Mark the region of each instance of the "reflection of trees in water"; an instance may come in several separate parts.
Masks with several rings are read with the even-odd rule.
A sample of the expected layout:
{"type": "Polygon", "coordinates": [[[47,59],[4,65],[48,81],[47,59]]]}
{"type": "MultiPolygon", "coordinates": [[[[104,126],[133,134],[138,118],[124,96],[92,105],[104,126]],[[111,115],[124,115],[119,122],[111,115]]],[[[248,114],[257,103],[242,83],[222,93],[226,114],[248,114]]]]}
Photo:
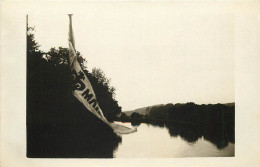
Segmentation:
{"type": "MultiPolygon", "coordinates": [[[[229,142],[235,143],[235,134],[234,130],[235,124],[235,108],[234,104],[230,103],[229,105],[219,104],[198,105],[194,103],[188,103],[184,104],[168,104],[164,106],[154,107],[150,110],[150,113],[145,121],[149,121],[151,124],[151,120],[160,120],[160,127],[163,127],[162,122],[164,122],[166,127],[168,130],[170,135],[174,137],[179,136],[190,143],[197,141],[201,137],[203,136],[205,140],[209,141],[217,146],[217,148],[221,149],[227,146],[229,142]]],[[[158,123],[152,123],[153,125],[158,126],[158,123]]]]}
{"type": "Polygon", "coordinates": [[[166,127],[164,126],[166,125],[162,122],[158,122],[154,121],[150,123],[152,124],[150,125],[162,128],[166,127]]]}
{"type": "Polygon", "coordinates": [[[178,137],[176,136],[180,135],[180,137],[187,141],[192,143],[197,141],[202,135],[198,128],[197,127],[185,124],[181,125],[182,124],[167,124],[166,126],[168,130],[170,135],[174,137],[178,137]]]}
{"type": "Polygon", "coordinates": [[[231,135],[229,135],[227,129],[223,124],[223,126],[220,124],[214,124],[212,125],[211,125],[203,127],[203,135],[205,139],[215,144],[219,149],[223,148],[227,146],[229,142],[235,142],[231,140],[233,139],[228,137],[231,135]]]}
{"type": "MultiPolygon", "coordinates": [[[[227,146],[229,142],[235,143],[234,142],[234,127],[224,125],[220,124],[205,124],[203,125],[195,124],[173,123],[166,123],[165,126],[168,130],[170,136],[175,137],[179,136],[186,141],[190,143],[193,143],[203,136],[205,140],[207,140],[216,145],[218,149],[221,149],[227,146]]],[[[156,123],[152,125],[156,126],[156,123]]]]}
{"type": "Polygon", "coordinates": [[[132,126],[137,127],[142,123],[139,121],[133,120],[131,123],[132,126]]]}

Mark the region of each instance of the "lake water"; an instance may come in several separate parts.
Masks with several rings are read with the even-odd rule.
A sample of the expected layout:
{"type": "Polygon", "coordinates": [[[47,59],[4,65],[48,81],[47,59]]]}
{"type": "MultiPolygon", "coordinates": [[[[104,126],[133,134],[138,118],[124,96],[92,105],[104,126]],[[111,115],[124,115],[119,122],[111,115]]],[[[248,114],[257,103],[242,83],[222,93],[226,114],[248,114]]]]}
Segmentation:
{"type": "MultiPolygon", "coordinates": [[[[155,126],[150,124],[142,123],[137,127],[137,132],[130,134],[122,135],[122,141],[119,145],[114,151],[114,158],[161,158],[184,157],[227,157],[234,156],[234,144],[222,137],[224,136],[217,137],[212,134],[196,134],[200,132],[198,132],[185,127],[186,128],[175,126],[167,127],[163,125],[159,126],[155,126]]],[[[131,127],[131,123],[125,123],[117,122],[126,126],[131,127]]]]}

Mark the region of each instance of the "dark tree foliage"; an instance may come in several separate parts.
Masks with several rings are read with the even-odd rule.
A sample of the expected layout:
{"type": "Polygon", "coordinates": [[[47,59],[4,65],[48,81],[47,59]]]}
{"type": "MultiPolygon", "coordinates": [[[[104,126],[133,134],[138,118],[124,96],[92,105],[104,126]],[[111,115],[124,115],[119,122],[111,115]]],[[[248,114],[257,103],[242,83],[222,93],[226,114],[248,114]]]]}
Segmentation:
{"type": "Polygon", "coordinates": [[[133,112],[131,115],[131,119],[139,119],[143,117],[139,114],[139,113],[133,112]]]}
{"type": "Polygon", "coordinates": [[[117,122],[118,121],[126,122],[131,120],[130,119],[123,111],[121,115],[120,116],[120,117],[117,118],[117,122]]]}
{"type": "Polygon", "coordinates": [[[165,107],[163,106],[159,106],[157,107],[152,107],[149,114],[149,117],[153,119],[167,120],[167,111],[165,107]],[[158,112],[159,111],[161,112],[158,112]]]}
{"type": "MultiPolygon", "coordinates": [[[[108,79],[102,70],[97,68],[92,69],[92,70],[91,74],[87,69],[87,65],[86,67],[87,61],[82,56],[79,51],[78,53],[77,51],[77,58],[83,70],[89,79],[92,85],[97,97],[98,102],[105,115],[108,120],[113,121],[117,114],[121,113],[121,108],[118,104],[118,102],[115,98],[115,88],[112,86],[110,86],[110,79],[108,79]]],[[[70,72],[68,71],[69,67],[69,52],[68,48],[58,47],[60,48],[51,48],[49,52],[45,53],[43,53],[39,50],[39,46],[35,40],[34,39],[34,34],[29,32],[27,42],[28,40],[28,50],[31,55],[33,52],[33,57],[38,56],[37,58],[42,60],[39,61],[44,61],[46,65],[47,66],[51,67],[56,70],[59,70],[61,76],[69,76],[70,72]]],[[[31,28],[29,29],[33,30],[35,29],[31,28]]],[[[70,90],[72,89],[68,88],[66,89],[70,90]]],[[[55,80],[59,80],[58,78],[55,80]]],[[[69,78],[68,81],[70,80],[69,78]]]]}
{"type": "Polygon", "coordinates": [[[91,82],[96,94],[98,102],[99,102],[100,106],[103,110],[105,117],[109,120],[115,120],[117,114],[121,113],[121,108],[118,104],[117,100],[115,98],[115,88],[111,86],[110,85],[110,79],[107,79],[107,78],[102,70],[97,68],[93,68],[91,74],[89,74],[85,69],[85,72],[90,80],[90,82],[91,82]]]}
{"type": "MultiPolygon", "coordinates": [[[[71,86],[72,83],[68,57],[68,48],[52,48],[47,54],[39,50],[39,44],[35,41],[33,33],[33,28],[29,28],[27,36],[27,118],[26,122],[27,126],[27,157],[91,157],[95,158],[102,157],[113,157],[113,151],[121,141],[120,137],[113,133],[112,129],[96,117],[90,112],[72,95],[71,86]]],[[[106,86],[106,82],[94,82],[100,80],[86,70],[86,60],[77,52],[79,62],[89,78],[92,84],[98,98],[100,106],[103,110],[105,114],[111,121],[115,114],[121,112],[121,109],[118,105],[116,100],[109,95],[114,94],[112,87],[106,86]]]]}

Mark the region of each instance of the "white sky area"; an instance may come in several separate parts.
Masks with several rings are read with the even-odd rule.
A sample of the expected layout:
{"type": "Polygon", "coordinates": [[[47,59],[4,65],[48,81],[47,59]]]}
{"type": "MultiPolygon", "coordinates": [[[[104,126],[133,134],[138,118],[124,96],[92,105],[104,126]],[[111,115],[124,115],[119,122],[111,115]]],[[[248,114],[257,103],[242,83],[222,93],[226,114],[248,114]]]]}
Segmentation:
{"type": "MultiPolygon", "coordinates": [[[[86,59],[89,72],[94,67],[101,68],[109,79],[111,77],[111,85],[116,88],[116,97],[123,111],[158,104],[194,102],[200,104],[234,102],[234,81],[235,77],[234,68],[234,16],[229,11],[221,5],[199,5],[197,9],[193,4],[192,8],[188,5],[180,5],[172,3],[163,3],[159,4],[146,2],[139,5],[128,3],[107,3],[106,5],[97,3],[86,3],[79,7],[69,6],[73,14],[73,26],[76,48],[86,59]]],[[[41,46],[40,50],[47,51],[52,47],[68,47],[68,33],[69,23],[68,12],[63,11],[61,6],[58,12],[52,13],[56,9],[48,6],[48,10],[44,10],[44,6],[37,11],[29,13],[29,26],[35,26],[36,30],[35,35],[36,40],[41,46]]]]}

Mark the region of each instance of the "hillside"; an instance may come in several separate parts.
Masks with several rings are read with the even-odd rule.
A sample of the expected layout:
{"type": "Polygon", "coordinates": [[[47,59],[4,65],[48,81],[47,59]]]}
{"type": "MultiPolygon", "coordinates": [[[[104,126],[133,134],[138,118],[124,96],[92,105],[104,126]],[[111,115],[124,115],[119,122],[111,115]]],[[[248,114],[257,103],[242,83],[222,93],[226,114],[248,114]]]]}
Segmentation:
{"type": "Polygon", "coordinates": [[[144,107],[129,111],[122,111],[128,116],[129,116],[134,112],[138,113],[142,115],[146,115],[149,114],[151,108],[154,107],[159,106],[163,106],[163,104],[158,104],[156,105],[155,105],[144,107]]]}
{"type": "Polygon", "coordinates": [[[234,101],[233,103],[227,103],[223,105],[230,106],[235,106],[235,105],[234,101]]]}

